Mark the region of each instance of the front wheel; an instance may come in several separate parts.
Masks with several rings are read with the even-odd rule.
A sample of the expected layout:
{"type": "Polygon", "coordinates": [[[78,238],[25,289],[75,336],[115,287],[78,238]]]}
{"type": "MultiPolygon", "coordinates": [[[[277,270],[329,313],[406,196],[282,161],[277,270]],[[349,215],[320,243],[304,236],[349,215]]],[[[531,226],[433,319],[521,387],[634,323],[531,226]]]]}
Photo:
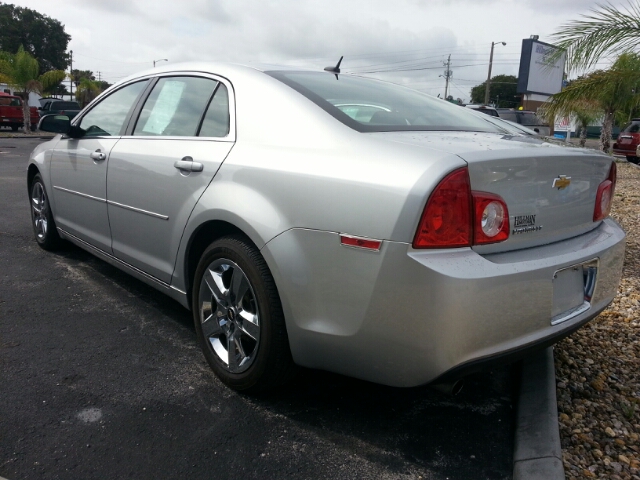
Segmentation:
{"type": "Polygon", "coordinates": [[[32,181],[30,189],[30,198],[32,225],[36,239],[40,247],[46,250],[56,250],[60,245],[61,241],[52,214],[49,201],[44,184],[40,174],[36,174],[32,181]]]}
{"type": "Polygon", "coordinates": [[[192,308],[198,340],[209,364],[221,381],[233,389],[247,393],[257,393],[283,384],[296,373],[290,351],[282,307],[273,277],[260,253],[245,237],[231,236],[217,240],[206,249],[201,258],[196,271],[193,285],[192,308]]]}

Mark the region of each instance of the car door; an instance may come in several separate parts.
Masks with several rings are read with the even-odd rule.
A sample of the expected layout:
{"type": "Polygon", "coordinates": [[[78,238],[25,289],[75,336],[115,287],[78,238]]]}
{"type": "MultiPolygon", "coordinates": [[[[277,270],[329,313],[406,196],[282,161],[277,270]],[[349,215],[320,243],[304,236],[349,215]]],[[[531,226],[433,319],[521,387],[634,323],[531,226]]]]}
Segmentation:
{"type": "Polygon", "coordinates": [[[113,254],[118,258],[166,283],[170,282],[179,244],[187,221],[197,201],[211,181],[232,147],[235,136],[234,122],[230,121],[233,110],[230,85],[224,81],[211,76],[181,74],[158,78],[142,108],[136,122],[130,126],[130,131],[112,148],[107,178],[107,195],[113,254]]]}
{"type": "Polygon", "coordinates": [[[79,138],[72,138],[64,136],[57,144],[51,156],[50,179],[52,184],[56,223],[59,228],[102,250],[111,253],[111,239],[106,200],[106,183],[110,152],[119,139],[129,117],[148,82],[144,80],[127,85],[104,98],[86,113],[76,125],[85,133],[79,138]]]}

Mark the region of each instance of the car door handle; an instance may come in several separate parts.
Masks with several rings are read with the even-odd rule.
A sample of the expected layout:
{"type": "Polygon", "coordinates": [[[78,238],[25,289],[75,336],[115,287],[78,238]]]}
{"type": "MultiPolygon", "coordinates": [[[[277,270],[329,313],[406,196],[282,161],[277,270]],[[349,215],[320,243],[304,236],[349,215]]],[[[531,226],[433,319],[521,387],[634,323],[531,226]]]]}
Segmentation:
{"type": "Polygon", "coordinates": [[[203,164],[198,162],[194,162],[191,157],[184,157],[184,158],[174,163],[174,167],[179,170],[183,171],[192,172],[203,172],[203,164]]]}
{"type": "Polygon", "coordinates": [[[106,154],[101,152],[100,149],[98,149],[90,154],[90,158],[96,161],[104,161],[106,158],[106,154]]]}

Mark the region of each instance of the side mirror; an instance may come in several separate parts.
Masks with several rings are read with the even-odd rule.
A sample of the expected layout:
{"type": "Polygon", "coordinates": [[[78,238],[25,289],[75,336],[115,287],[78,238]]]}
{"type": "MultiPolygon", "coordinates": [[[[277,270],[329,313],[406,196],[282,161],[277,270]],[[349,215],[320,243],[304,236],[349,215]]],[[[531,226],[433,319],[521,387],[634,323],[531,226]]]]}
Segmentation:
{"type": "Polygon", "coordinates": [[[38,127],[38,130],[68,135],[75,138],[82,136],[82,130],[77,127],[71,126],[70,119],[67,115],[60,115],[52,114],[43,116],[40,120],[38,127]]]}

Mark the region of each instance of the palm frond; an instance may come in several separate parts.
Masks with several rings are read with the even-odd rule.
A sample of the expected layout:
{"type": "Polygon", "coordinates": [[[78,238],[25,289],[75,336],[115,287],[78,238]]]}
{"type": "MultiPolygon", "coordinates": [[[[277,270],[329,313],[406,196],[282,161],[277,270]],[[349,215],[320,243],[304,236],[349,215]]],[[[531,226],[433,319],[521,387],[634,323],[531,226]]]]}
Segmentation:
{"type": "Polygon", "coordinates": [[[567,51],[567,63],[570,70],[582,69],[594,66],[603,55],[608,52],[617,54],[632,50],[640,45],[640,4],[630,2],[626,8],[619,10],[610,4],[603,5],[598,4],[596,10],[592,10],[590,14],[582,15],[583,19],[570,22],[561,26],[559,31],[551,36],[559,48],[567,51]]]}

